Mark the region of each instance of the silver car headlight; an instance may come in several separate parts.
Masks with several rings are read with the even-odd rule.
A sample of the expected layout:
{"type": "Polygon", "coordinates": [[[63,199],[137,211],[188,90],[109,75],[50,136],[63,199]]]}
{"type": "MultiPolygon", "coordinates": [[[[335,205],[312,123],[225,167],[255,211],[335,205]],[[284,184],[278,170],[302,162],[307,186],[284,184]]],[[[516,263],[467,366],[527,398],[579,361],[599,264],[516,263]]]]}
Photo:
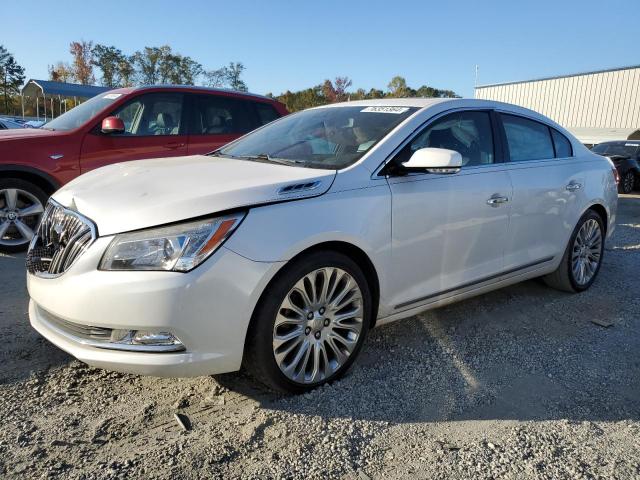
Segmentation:
{"type": "Polygon", "coordinates": [[[241,212],[223,216],[195,221],[169,226],[116,235],[105,252],[99,267],[102,270],[122,270],[133,271],[146,270],[187,272],[196,267],[212,254],[233,232],[245,216],[246,212],[241,212]]]}

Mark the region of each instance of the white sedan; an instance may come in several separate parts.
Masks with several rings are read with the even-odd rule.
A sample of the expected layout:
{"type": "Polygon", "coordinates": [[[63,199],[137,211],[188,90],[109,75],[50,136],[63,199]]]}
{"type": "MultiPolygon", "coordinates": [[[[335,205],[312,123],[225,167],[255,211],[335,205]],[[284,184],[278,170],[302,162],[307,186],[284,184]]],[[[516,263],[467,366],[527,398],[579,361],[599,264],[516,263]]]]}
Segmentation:
{"type": "Polygon", "coordinates": [[[496,102],[460,99],[384,99],[329,105],[289,115],[255,131],[209,155],[138,161],[111,165],[80,176],[53,195],[27,256],[31,325],[52,342],[89,365],[126,372],[163,376],[197,376],[246,369],[262,382],[279,391],[301,392],[340,377],[354,362],[371,327],[541,275],[550,286],[578,293],[591,287],[602,263],[605,240],[614,229],[617,197],[613,166],[608,160],[589,151],[561,126],[530,110],[496,102]]]}

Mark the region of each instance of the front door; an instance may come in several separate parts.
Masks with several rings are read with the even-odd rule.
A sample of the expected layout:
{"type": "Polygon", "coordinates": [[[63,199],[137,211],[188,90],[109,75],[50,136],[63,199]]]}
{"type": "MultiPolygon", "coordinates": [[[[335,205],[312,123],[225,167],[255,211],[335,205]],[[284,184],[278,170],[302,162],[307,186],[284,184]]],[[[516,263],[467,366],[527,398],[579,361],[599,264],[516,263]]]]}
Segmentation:
{"type": "Polygon", "coordinates": [[[123,161],[152,158],[186,155],[188,138],[183,117],[183,93],[159,92],[139,95],[109,114],[121,118],[125,125],[125,132],[121,134],[102,134],[98,126],[84,137],[82,146],[80,167],[82,173],[106,165],[123,161]]]}
{"type": "Polygon", "coordinates": [[[497,162],[491,114],[486,111],[472,111],[466,110],[448,114],[435,120],[403,148],[393,161],[402,163],[407,160],[416,149],[427,147],[444,148],[458,151],[464,157],[461,172],[454,174],[414,174],[388,177],[392,195],[392,302],[397,312],[426,304],[458,289],[468,287],[501,273],[504,268],[504,249],[509,220],[512,188],[505,164],[497,162]]]}

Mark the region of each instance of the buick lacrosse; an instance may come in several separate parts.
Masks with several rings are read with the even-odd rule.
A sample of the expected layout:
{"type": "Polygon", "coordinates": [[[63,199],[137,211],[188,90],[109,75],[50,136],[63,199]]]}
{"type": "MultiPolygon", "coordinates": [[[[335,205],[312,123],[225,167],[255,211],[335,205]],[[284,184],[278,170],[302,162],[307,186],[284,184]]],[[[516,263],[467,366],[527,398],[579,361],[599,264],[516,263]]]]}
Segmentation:
{"type": "Polygon", "coordinates": [[[30,320],[34,328],[56,345],[90,365],[119,371],[162,376],[197,376],[246,369],[265,384],[280,391],[301,392],[338,378],[354,363],[370,328],[533,277],[542,277],[550,286],[577,293],[592,286],[602,263],[605,241],[615,226],[617,188],[611,161],[588,150],[561,126],[533,111],[497,102],[460,99],[383,99],[330,105],[283,117],[210,154],[109,165],[76,178],[51,197],[27,255],[30,320]]]}

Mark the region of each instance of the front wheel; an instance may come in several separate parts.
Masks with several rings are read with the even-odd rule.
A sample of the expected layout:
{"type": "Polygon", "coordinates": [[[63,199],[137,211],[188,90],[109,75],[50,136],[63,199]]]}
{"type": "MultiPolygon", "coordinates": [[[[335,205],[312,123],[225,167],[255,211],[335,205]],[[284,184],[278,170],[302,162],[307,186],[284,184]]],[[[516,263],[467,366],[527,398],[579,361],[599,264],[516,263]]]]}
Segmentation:
{"type": "Polygon", "coordinates": [[[347,256],[337,252],[322,251],[303,256],[285,268],[265,291],[254,315],[247,336],[244,358],[244,367],[258,380],[275,390],[290,393],[301,393],[338,378],[348,370],[359,353],[371,322],[372,298],[366,279],[357,264],[347,256]]]}
{"type": "Polygon", "coordinates": [[[570,292],[580,292],[586,290],[593,284],[601,266],[604,252],[604,226],[602,218],[594,210],[589,210],[581,218],[575,228],[560,264],[556,271],[544,277],[545,282],[551,287],[570,292]]]}
{"type": "Polygon", "coordinates": [[[37,226],[44,211],[44,206],[47,201],[47,195],[38,187],[29,182],[19,179],[9,178],[0,180],[0,252],[15,252],[26,250],[35,233],[37,226]]]}

